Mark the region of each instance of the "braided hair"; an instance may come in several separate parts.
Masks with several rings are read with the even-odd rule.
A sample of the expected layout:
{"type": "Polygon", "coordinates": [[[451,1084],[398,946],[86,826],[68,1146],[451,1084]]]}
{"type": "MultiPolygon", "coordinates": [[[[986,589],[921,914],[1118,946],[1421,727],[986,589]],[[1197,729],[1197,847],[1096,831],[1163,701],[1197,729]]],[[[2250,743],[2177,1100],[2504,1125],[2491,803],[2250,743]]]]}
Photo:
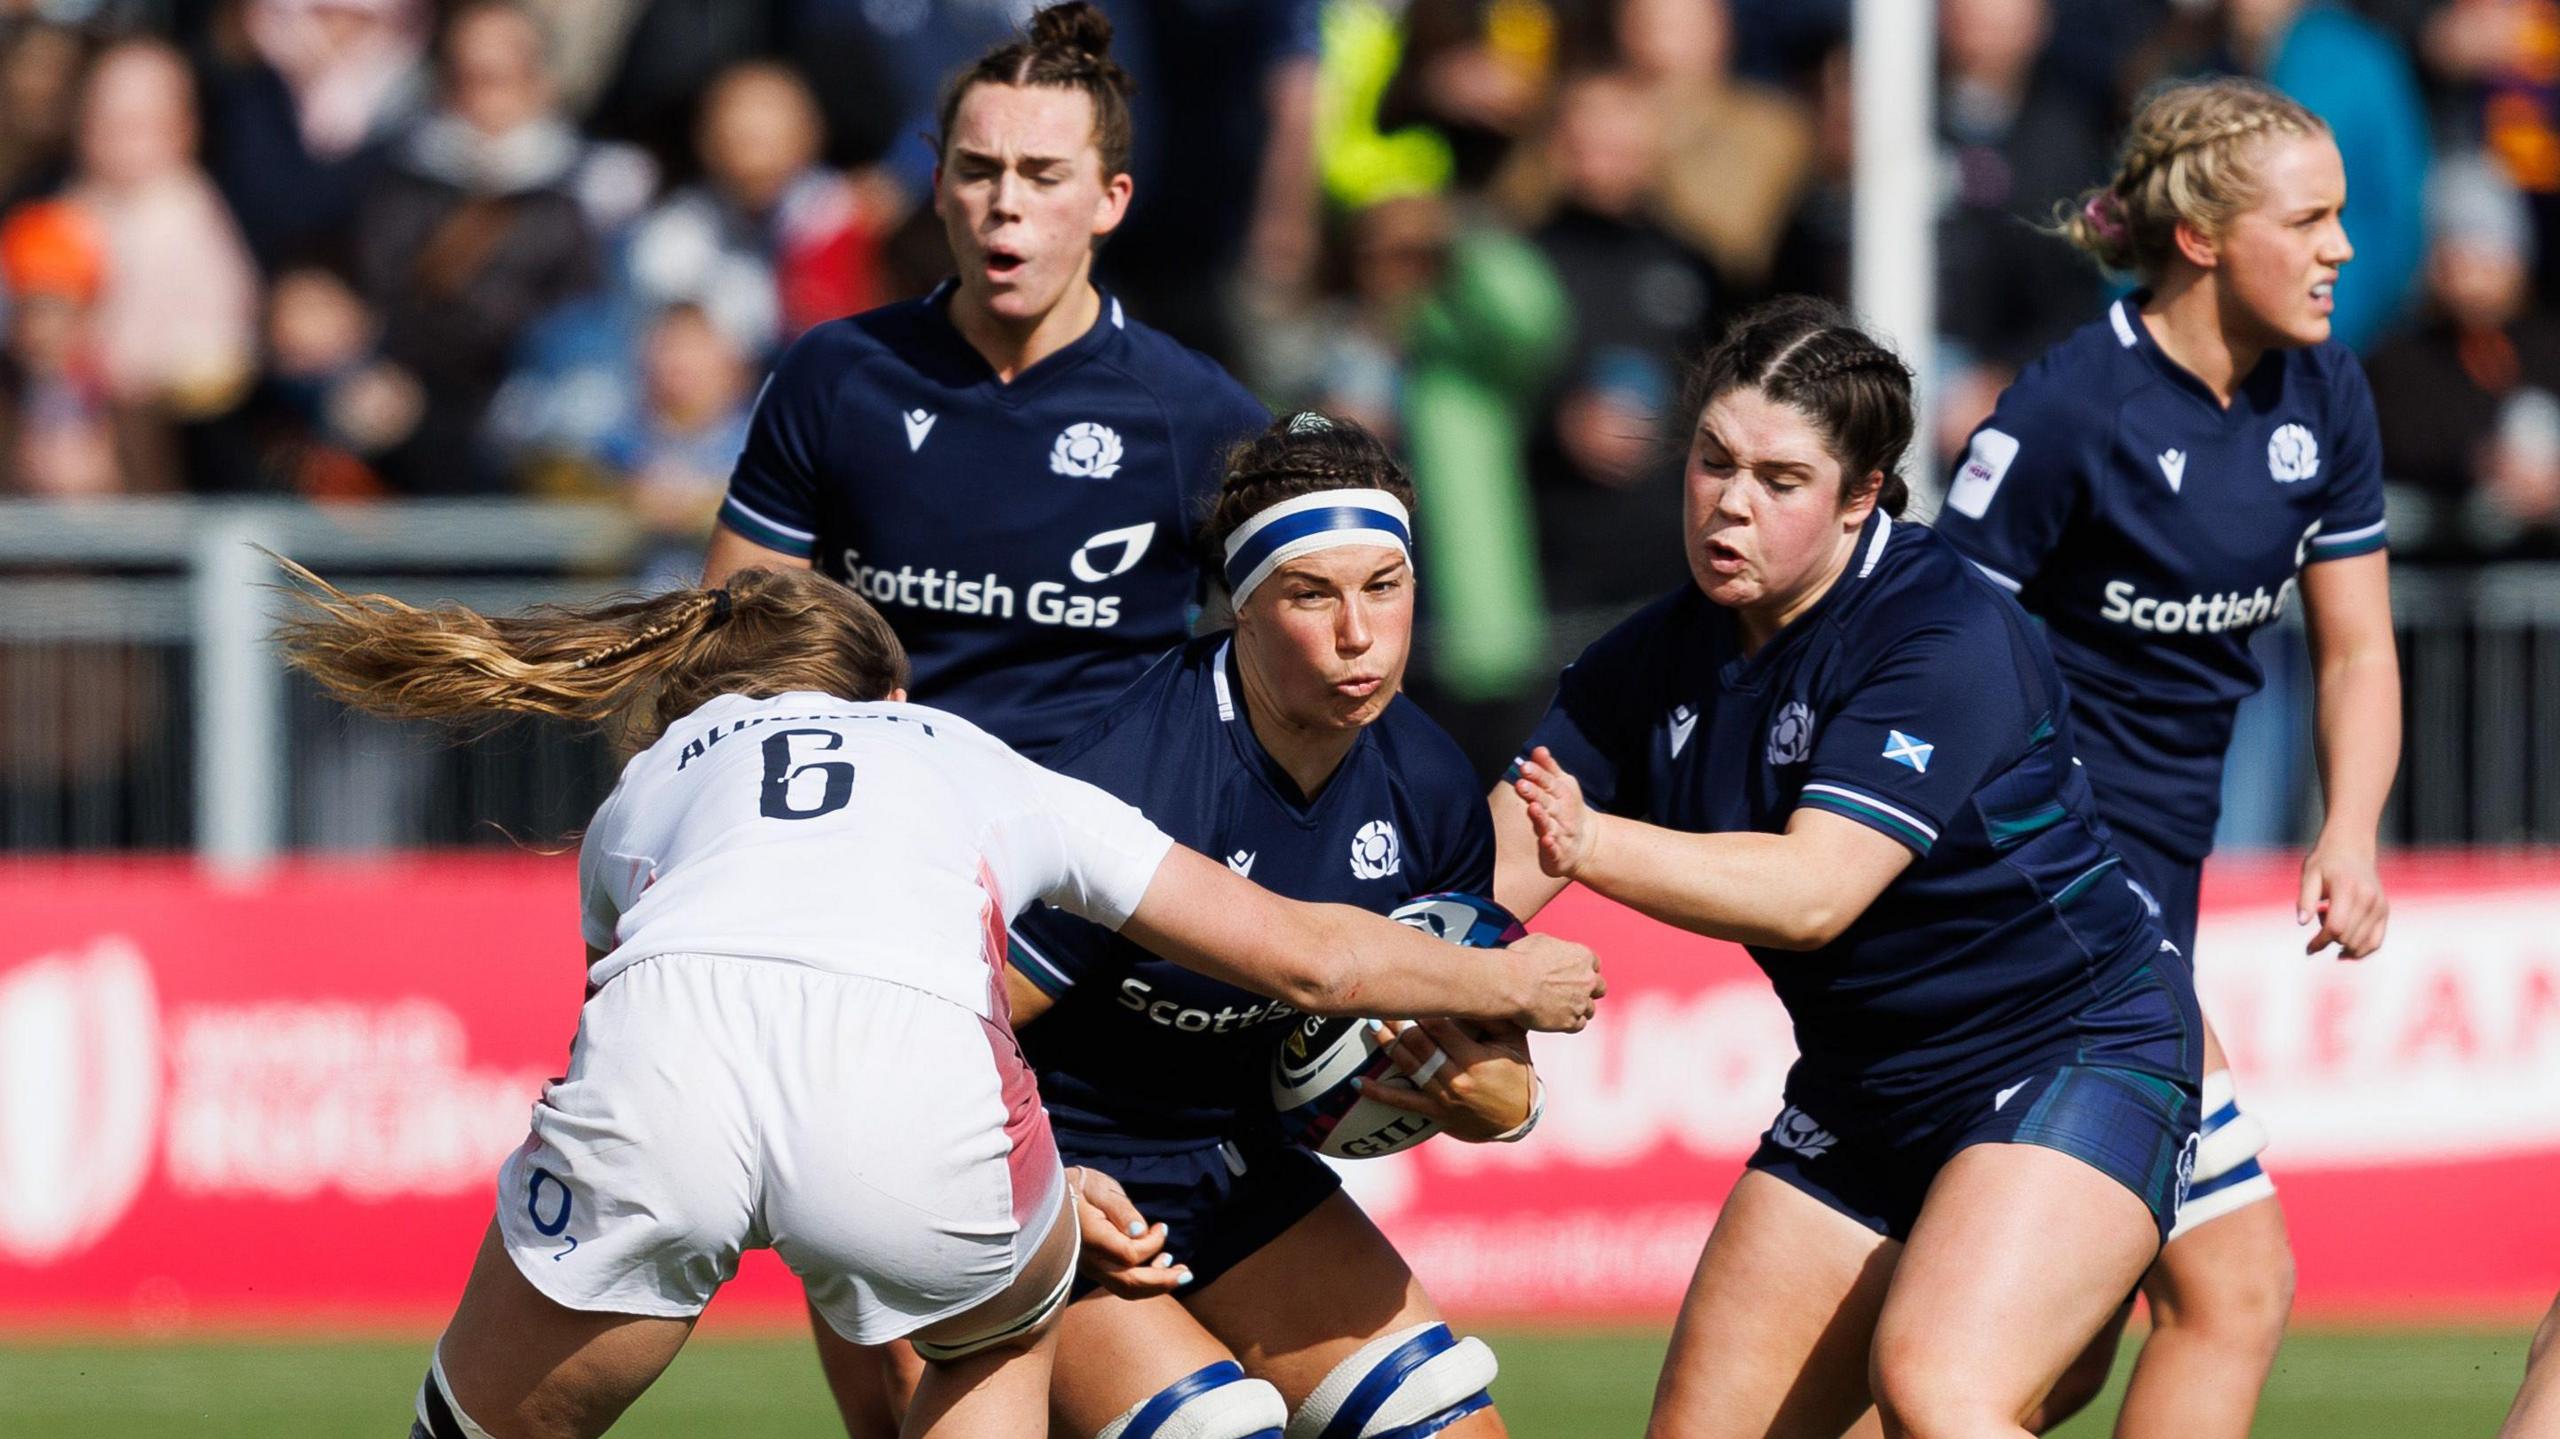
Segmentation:
{"type": "Polygon", "coordinates": [[[935,146],[938,156],[945,152],[960,106],[969,90],[980,83],[1079,90],[1091,100],[1095,121],[1094,136],[1106,180],[1128,170],[1133,130],[1129,101],[1136,89],[1130,75],[1109,55],[1114,30],[1108,18],[1088,0],[1071,0],[1035,12],[1024,35],[992,51],[950,80],[941,97],[935,146]]]}
{"type": "Polygon", "coordinates": [[[1208,518],[1195,540],[1206,573],[1221,574],[1227,538],[1261,511],[1297,496],[1337,489],[1379,489],[1391,495],[1411,513],[1417,504],[1407,471],[1375,435],[1353,422],[1306,411],[1276,419],[1260,434],[1236,444],[1226,456],[1223,481],[1208,518]]]}
{"type": "Polygon", "coordinates": [[[907,683],[907,655],[884,618],[854,590],[807,569],[743,569],[717,589],[679,589],[652,596],[618,596],[580,605],[543,605],[515,615],[489,616],[453,603],[422,609],[382,594],[349,595],[298,564],[279,558],[295,613],[277,632],[286,660],[338,698],[372,714],[482,726],[513,716],[536,715],[617,730],[630,743],[644,744],[671,723],[722,693],[762,697],[809,690],[855,700],[880,700],[907,683]]]}
{"type": "Polygon", "coordinates": [[[2156,281],[2177,255],[2175,231],[2181,221],[2209,235],[2219,235],[2257,198],[2260,181],[2257,165],[2259,142],[2272,136],[2326,137],[2329,127],[2305,107],[2271,86],[2243,77],[2220,77],[2163,84],[2145,95],[2126,136],[2115,177],[2056,209],[2052,230],[2105,267],[2156,281]]]}
{"type": "Polygon", "coordinates": [[[1738,389],[1756,389],[1772,401],[1793,407],[1814,421],[1843,474],[1843,505],[1862,494],[1866,475],[1883,472],[1876,505],[1897,518],[1909,504],[1908,484],[1897,472],[1914,429],[1910,369],[1899,356],[1858,327],[1838,305],[1799,294],[1770,301],[1743,313],[1695,367],[1685,408],[1693,417],[1719,396],[1738,389]]]}

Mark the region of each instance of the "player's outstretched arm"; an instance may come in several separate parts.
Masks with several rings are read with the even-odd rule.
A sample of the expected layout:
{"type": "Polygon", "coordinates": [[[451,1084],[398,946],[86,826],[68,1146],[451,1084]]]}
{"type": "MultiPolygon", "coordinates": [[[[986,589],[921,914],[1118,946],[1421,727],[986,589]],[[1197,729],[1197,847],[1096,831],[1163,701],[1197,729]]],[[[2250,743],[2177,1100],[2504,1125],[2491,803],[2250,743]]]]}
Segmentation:
{"type": "Polygon", "coordinates": [[[1533,1030],[1572,1032],[1587,1024],[1604,989],[1596,957],[1587,947],[1534,934],[1504,949],[1472,952],[1456,963],[1446,942],[1354,907],[1289,901],[1229,872],[1224,866],[1177,844],[1167,854],[1121,932],[1171,961],[1317,1014],[1437,1016],[1516,1023],[1533,1030]]]}
{"type": "Polygon", "coordinates": [[[1825,811],[1798,809],[1783,833],[1690,833],[1600,813],[1585,804],[1579,785],[1544,746],[1522,761],[1515,785],[1545,873],[1581,883],[1665,923],[1717,938],[1778,949],[1811,950],[1825,946],[1848,928],[1913,860],[1910,849],[1869,827],[1825,811]]]}

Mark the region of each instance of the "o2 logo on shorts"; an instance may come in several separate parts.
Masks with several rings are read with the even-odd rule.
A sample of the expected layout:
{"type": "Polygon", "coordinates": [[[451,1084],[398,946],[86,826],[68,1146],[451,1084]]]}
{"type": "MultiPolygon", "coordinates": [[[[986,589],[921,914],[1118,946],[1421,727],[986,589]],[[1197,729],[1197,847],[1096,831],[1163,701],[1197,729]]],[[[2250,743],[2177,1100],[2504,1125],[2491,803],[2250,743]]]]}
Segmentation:
{"type": "Polygon", "coordinates": [[[1836,1145],[1836,1137],[1823,1128],[1810,1115],[1790,1104],[1780,1114],[1768,1132],[1768,1138],[1771,1143],[1810,1159],[1819,1157],[1836,1145]]]}
{"type": "Polygon", "coordinates": [[[548,1237],[566,1237],[568,1246],[553,1256],[554,1261],[564,1258],[579,1245],[574,1235],[565,1235],[573,1207],[573,1196],[566,1182],[546,1169],[534,1167],[528,1182],[526,1204],[527,1213],[538,1232],[548,1237]],[[557,1190],[557,1209],[547,1220],[544,1215],[546,1183],[557,1190]]]}
{"type": "Polygon", "coordinates": [[[1798,763],[1809,756],[1813,737],[1813,720],[1808,706],[1801,701],[1790,701],[1781,710],[1770,732],[1766,752],[1766,762],[1773,767],[1798,763]]]}
{"type": "Polygon", "coordinates": [[[2297,423],[2289,423],[2278,428],[2268,441],[2268,459],[2271,475],[2278,483],[2289,484],[2316,476],[2319,466],[2319,452],[2317,442],[2307,427],[2297,423]]]}
{"type": "Polygon", "coordinates": [[[1056,474],[1072,477],[1108,478],[1117,473],[1123,454],[1122,440],[1110,427],[1094,422],[1078,422],[1067,427],[1055,441],[1050,457],[1050,469],[1056,474]]]}
{"type": "Polygon", "coordinates": [[[2190,1192],[2200,1153],[2200,1132],[2191,1132],[2186,1140],[2176,1164],[2175,1175],[2175,1192],[2172,1212],[2186,1204],[2190,1192]]]}
{"type": "Polygon", "coordinates": [[[1386,878],[1399,872],[1401,867],[1400,841],[1395,829],[1389,821],[1377,820],[1363,825],[1353,839],[1350,852],[1350,866],[1355,878],[1366,880],[1386,878]]]}

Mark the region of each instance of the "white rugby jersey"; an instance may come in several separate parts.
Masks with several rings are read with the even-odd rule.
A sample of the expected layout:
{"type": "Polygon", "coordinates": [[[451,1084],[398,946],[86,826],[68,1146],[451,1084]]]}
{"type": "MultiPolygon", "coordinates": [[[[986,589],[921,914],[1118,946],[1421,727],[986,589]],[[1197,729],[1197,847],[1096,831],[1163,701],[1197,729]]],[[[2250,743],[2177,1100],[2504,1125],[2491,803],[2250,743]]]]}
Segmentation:
{"type": "Polygon", "coordinates": [[[796,692],[766,699],[726,694],[698,707],[632,760],[588,827],[580,856],[585,940],[606,954],[589,974],[596,985],[641,958],[685,952],[766,958],[909,985],[994,1018],[1010,918],[1037,898],[1116,931],[1139,902],[1173,841],[1136,809],[1093,786],[1038,767],[966,721],[931,707],[796,692]]]}

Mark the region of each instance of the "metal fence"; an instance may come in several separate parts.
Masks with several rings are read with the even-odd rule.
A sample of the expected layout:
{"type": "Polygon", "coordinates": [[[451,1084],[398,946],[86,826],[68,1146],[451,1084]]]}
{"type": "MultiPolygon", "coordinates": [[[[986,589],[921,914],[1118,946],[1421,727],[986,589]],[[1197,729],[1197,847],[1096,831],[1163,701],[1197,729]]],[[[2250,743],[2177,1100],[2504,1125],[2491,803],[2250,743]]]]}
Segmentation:
{"type": "MultiPolygon", "coordinates": [[[[290,555],[348,587],[502,609],[629,588],[645,539],[628,514],[607,505],[465,501],[323,507],[269,502],[124,501],[74,506],[0,502],[0,852],[194,849],[219,868],[247,872],[286,850],[358,851],[426,846],[549,842],[580,825],[611,782],[616,759],[602,741],[547,724],[519,724],[458,743],[444,731],[354,717],[281,669],[268,646],[275,572],[256,545],[290,555]]],[[[2560,565],[2398,571],[2393,594],[2404,664],[2406,752],[2383,837],[2398,844],[2560,843],[2560,583],[2560,565]]],[[[2317,826],[2307,663],[2291,622],[2260,635],[2271,687],[2246,710],[2235,748],[2226,834],[2241,843],[2299,843],[2317,826]]],[[[1559,619],[1559,643],[1592,632],[1612,617],[1580,614],[1559,619]]]]}
{"type": "Polygon", "coordinates": [[[628,586],[643,540],[631,517],[610,505],[463,501],[341,506],[134,500],[81,505],[0,504],[0,850],[194,849],[220,869],[249,872],[286,849],[359,850],[552,838],[580,824],[610,782],[613,759],[602,742],[552,725],[518,724],[459,744],[444,731],[353,716],[281,669],[266,641],[278,613],[270,584],[280,577],[258,546],[291,556],[351,589],[383,591],[420,604],[449,598],[489,610],[582,599],[628,586]]]}

